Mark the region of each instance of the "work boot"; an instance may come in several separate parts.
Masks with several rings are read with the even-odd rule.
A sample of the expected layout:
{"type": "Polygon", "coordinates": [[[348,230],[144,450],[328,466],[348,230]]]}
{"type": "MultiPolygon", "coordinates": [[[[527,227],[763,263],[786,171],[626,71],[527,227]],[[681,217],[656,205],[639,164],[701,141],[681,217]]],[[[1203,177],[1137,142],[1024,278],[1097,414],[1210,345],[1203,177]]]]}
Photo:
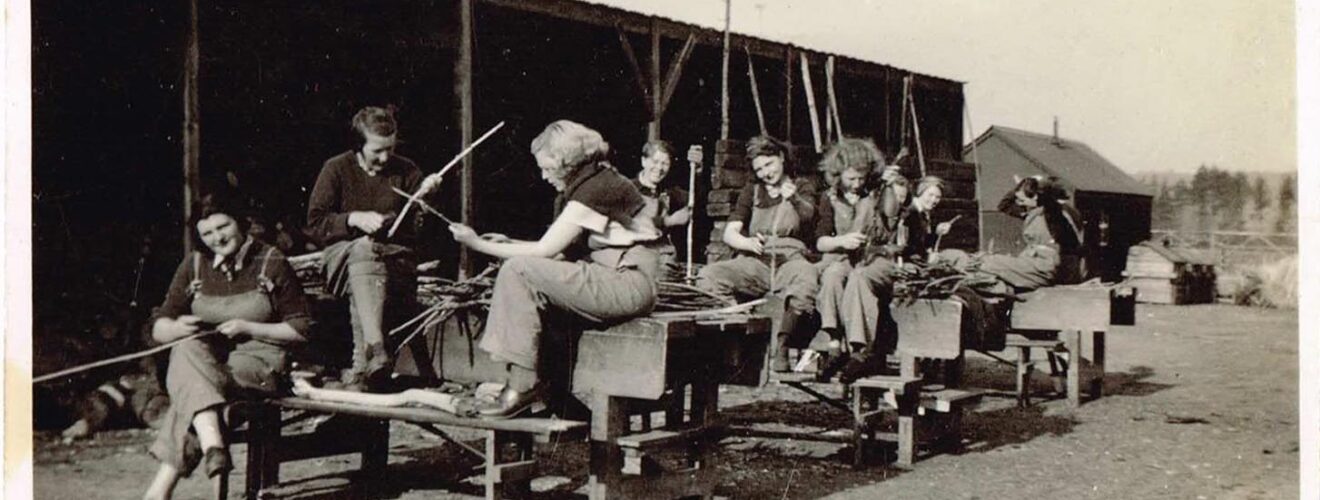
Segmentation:
{"type": "Polygon", "coordinates": [[[361,350],[360,356],[365,363],[361,366],[361,375],[367,382],[380,378],[382,371],[386,377],[392,366],[392,358],[385,346],[385,311],[387,295],[386,283],[387,279],[383,264],[375,262],[350,263],[348,283],[350,292],[350,304],[354,318],[354,325],[359,331],[359,335],[355,335],[355,342],[360,341],[360,345],[355,345],[355,352],[361,350]]]}
{"type": "Polygon", "coordinates": [[[832,348],[825,354],[821,364],[821,368],[816,375],[817,382],[829,382],[846,366],[850,359],[849,356],[837,348],[832,348]]]}
{"type": "Polygon", "coordinates": [[[393,369],[393,360],[388,350],[380,343],[368,344],[366,351],[366,357],[367,359],[364,372],[364,379],[369,387],[373,388],[378,388],[390,379],[393,369]]]}

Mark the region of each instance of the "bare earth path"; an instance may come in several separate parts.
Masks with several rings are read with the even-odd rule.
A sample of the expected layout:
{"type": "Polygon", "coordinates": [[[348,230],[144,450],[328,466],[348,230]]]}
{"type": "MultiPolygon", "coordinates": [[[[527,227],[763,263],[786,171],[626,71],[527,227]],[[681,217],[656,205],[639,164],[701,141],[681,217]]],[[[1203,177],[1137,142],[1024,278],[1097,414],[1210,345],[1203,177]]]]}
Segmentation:
{"type": "MultiPolygon", "coordinates": [[[[856,472],[844,460],[850,450],[837,444],[738,437],[723,439],[718,455],[721,485],[717,493],[734,498],[930,498],[934,499],[1071,498],[1141,499],[1145,498],[1228,499],[1297,498],[1298,492],[1297,362],[1297,312],[1218,306],[1139,306],[1138,326],[1117,328],[1109,334],[1107,397],[1088,403],[1070,415],[1063,401],[1047,401],[1021,411],[1011,407],[1009,400],[994,398],[967,419],[968,450],[961,454],[934,456],[906,473],[877,464],[856,472]]],[[[450,445],[396,423],[387,477],[371,482],[352,474],[358,459],[342,457],[287,464],[281,469],[285,483],[271,493],[272,498],[324,499],[351,498],[364,493],[370,498],[472,498],[481,492],[468,478],[476,461],[450,445]]],[[[151,435],[140,430],[104,433],[94,441],[65,446],[47,436],[38,436],[35,486],[37,499],[138,499],[155,465],[144,449],[151,435]]],[[[846,423],[848,417],[788,388],[774,385],[758,390],[731,387],[722,393],[726,417],[731,423],[813,430],[846,423]]],[[[574,498],[585,479],[585,445],[566,444],[542,452],[548,477],[538,480],[536,498],[574,498]]],[[[979,357],[968,362],[970,385],[1006,388],[1011,384],[1011,370],[979,357]]],[[[207,498],[208,484],[196,477],[181,484],[178,498],[207,498]]],[[[241,490],[243,475],[232,475],[232,489],[241,490]]],[[[245,463],[243,446],[235,446],[236,463],[245,463]]]]}

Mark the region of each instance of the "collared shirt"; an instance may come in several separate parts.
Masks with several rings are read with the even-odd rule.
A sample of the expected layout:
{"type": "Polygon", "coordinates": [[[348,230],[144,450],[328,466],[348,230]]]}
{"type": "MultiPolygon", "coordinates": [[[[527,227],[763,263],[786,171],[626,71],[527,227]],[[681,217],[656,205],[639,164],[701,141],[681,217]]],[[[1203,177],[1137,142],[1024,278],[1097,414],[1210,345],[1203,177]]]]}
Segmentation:
{"type": "Polygon", "coordinates": [[[242,271],[247,258],[246,258],[254,240],[251,236],[248,236],[235,254],[231,260],[220,254],[213,255],[212,268],[220,271],[222,264],[228,264],[229,272],[235,272],[242,271]]]}

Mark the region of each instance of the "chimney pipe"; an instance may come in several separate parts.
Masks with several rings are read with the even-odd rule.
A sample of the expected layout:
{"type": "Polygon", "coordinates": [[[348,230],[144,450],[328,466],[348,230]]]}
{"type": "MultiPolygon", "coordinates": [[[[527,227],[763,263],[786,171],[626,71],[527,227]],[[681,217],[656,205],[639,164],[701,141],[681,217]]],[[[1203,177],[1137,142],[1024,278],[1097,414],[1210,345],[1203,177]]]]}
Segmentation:
{"type": "Polygon", "coordinates": [[[1059,124],[1057,114],[1053,120],[1053,136],[1052,143],[1057,146],[1061,145],[1061,141],[1059,137],[1059,124]]]}

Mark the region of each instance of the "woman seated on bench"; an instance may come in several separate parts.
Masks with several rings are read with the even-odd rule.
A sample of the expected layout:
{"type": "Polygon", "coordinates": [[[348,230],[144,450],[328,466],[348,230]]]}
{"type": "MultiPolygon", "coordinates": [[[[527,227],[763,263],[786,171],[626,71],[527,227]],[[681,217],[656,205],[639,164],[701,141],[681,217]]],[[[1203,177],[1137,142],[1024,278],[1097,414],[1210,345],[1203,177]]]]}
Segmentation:
{"type": "Polygon", "coordinates": [[[287,364],[285,345],[304,342],[310,322],[306,301],[293,270],[279,251],[246,235],[245,219],[213,198],[203,198],[202,206],[196,213],[192,226],[195,251],[178,266],[163,304],[157,309],[151,336],[163,344],[211,330],[218,334],[189,339],[173,347],[165,382],[172,404],[163,419],[157,439],[149,450],[162,463],[144,498],[169,499],[180,476],[189,474],[203,461],[208,478],[227,473],[232,466],[223,438],[219,408],[232,398],[245,394],[271,395],[277,391],[287,364]]]}
{"type": "Polygon", "coordinates": [[[549,313],[558,313],[595,323],[616,323],[648,314],[655,306],[659,254],[645,244],[661,237],[652,220],[641,213],[645,202],[638,190],[606,161],[610,147],[598,132],[572,121],[562,120],[550,124],[530,145],[543,178],[560,192],[555,204],[556,219],[538,241],[515,241],[500,237],[484,238],[463,224],[449,226],[455,240],[476,251],[505,259],[496,278],[488,318],[479,346],[498,361],[508,362],[507,384],[496,405],[478,410],[484,417],[507,418],[521,414],[548,396],[542,378],[543,346],[543,318],[549,313]],[[565,260],[554,258],[563,252],[565,260]]]}
{"type": "MultiPolygon", "coordinates": [[[[993,254],[983,256],[979,269],[984,273],[991,275],[1018,291],[1027,291],[1046,286],[1072,283],[1078,280],[1082,234],[1079,228],[1081,217],[1074,207],[1066,204],[1067,194],[1058,183],[1057,179],[1038,176],[1018,180],[1015,188],[1004,196],[999,203],[999,211],[1023,220],[1022,237],[1026,244],[1025,248],[1016,255],[993,254]]],[[[971,258],[968,254],[955,250],[940,252],[939,258],[963,265],[971,258]]]]}
{"type": "MultiPolygon", "coordinates": [[[[928,175],[918,182],[910,204],[906,204],[908,181],[893,171],[887,171],[885,184],[881,191],[880,204],[869,231],[868,262],[850,272],[844,292],[842,306],[847,337],[856,354],[843,366],[840,378],[843,383],[850,383],[858,378],[884,371],[886,356],[895,350],[899,334],[889,312],[895,281],[904,276],[903,261],[924,261],[939,235],[946,234],[950,228],[949,221],[934,225],[930,215],[942,198],[945,183],[938,177],[928,175]]],[[[828,378],[831,373],[822,373],[822,378],[828,378]]]]}
{"type": "Polygon", "coordinates": [[[722,242],[738,252],[737,257],[707,265],[698,273],[697,286],[720,296],[741,300],[782,293],[785,297],[785,305],[770,363],[775,371],[789,371],[789,348],[806,348],[818,330],[819,320],[814,306],[819,288],[818,269],[805,257],[808,249],[805,242],[815,237],[815,207],[811,199],[798,193],[799,179],[790,178],[786,170],[787,146],[775,139],[764,135],[751,138],[746,145],[746,156],[756,176],[756,182],[749,182],[740,192],[722,235],[722,242]]]}

